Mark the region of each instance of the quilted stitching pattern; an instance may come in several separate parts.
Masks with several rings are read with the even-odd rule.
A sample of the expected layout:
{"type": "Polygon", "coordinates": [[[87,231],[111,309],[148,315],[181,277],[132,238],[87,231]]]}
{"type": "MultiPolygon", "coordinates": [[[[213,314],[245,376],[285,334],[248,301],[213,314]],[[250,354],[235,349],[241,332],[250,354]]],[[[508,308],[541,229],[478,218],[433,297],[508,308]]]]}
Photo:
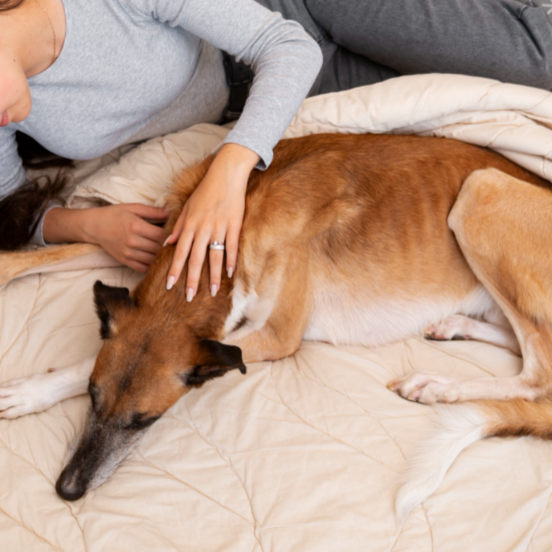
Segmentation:
{"type": "MultiPolygon", "coordinates": [[[[416,338],[373,350],[356,347],[338,348],[326,344],[306,343],[295,356],[276,362],[251,365],[245,377],[233,372],[185,396],[149,431],[136,450],[107,483],[75,503],[65,503],[56,496],[54,486],[70,442],[83,423],[89,400],[85,396],[66,401],[44,412],[12,421],[0,421],[0,548],[9,552],[60,551],[66,552],[141,551],[348,551],[548,550],[552,547],[550,494],[552,490],[552,446],[534,439],[486,440],[467,449],[454,464],[440,489],[400,527],[395,521],[392,504],[413,447],[430,431],[432,408],[404,401],[384,388],[389,379],[419,369],[475,376],[487,374],[508,375],[518,372],[521,360],[507,352],[481,343],[457,342],[438,344],[416,338]]],[[[138,278],[127,269],[108,269],[24,277],[0,289],[0,381],[44,371],[50,366],[67,366],[99,350],[98,326],[93,309],[91,287],[96,278],[113,285],[135,286],[138,278]]]]}
{"type": "MultiPolygon", "coordinates": [[[[57,551],[182,551],[346,552],[479,551],[547,551],[552,549],[552,461],[552,445],[533,439],[484,440],[460,454],[438,491],[400,527],[394,517],[392,503],[413,448],[431,429],[432,408],[404,401],[384,388],[387,381],[417,369],[475,377],[487,374],[510,375],[519,372],[521,360],[507,352],[481,343],[457,342],[437,344],[415,338],[373,350],[306,343],[293,358],[250,366],[246,377],[234,372],[186,395],[149,431],[136,450],[107,483],[75,503],[63,503],[53,489],[69,445],[83,423],[88,403],[87,396],[66,401],[42,413],[0,423],[0,550],[12,552],[57,551]]],[[[552,96],[549,92],[480,79],[443,75],[393,79],[376,86],[306,100],[286,136],[323,132],[398,132],[445,136],[492,147],[535,172],[551,179],[552,123],[552,96]]],[[[0,288],[0,381],[45,371],[49,366],[68,366],[96,353],[100,346],[90,290],[96,278],[112,285],[135,286],[138,277],[124,268],[26,276],[0,288]]],[[[89,197],[101,195],[95,188],[89,197]]]]}

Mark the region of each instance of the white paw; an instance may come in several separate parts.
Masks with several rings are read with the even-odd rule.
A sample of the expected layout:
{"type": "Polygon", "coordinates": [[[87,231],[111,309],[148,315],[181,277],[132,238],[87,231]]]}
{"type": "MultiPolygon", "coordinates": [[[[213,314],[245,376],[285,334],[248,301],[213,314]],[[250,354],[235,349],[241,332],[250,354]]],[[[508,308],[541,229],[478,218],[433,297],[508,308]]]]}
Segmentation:
{"type": "Polygon", "coordinates": [[[471,339],[476,321],[473,320],[466,316],[457,314],[444,319],[437,324],[430,325],[424,332],[424,337],[427,339],[438,340],[464,340],[471,339]]]}
{"type": "Polygon", "coordinates": [[[13,419],[30,413],[43,411],[58,402],[55,391],[58,387],[57,383],[59,378],[57,372],[50,372],[52,373],[34,375],[30,377],[12,380],[0,385],[0,418],[9,419],[13,419]]]}
{"type": "Polygon", "coordinates": [[[396,392],[402,397],[408,400],[426,404],[434,404],[438,402],[449,403],[458,401],[459,397],[458,393],[455,388],[455,381],[445,376],[420,372],[415,372],[401,379],[391,381],[386,385],[389,389],[396,392]]]}

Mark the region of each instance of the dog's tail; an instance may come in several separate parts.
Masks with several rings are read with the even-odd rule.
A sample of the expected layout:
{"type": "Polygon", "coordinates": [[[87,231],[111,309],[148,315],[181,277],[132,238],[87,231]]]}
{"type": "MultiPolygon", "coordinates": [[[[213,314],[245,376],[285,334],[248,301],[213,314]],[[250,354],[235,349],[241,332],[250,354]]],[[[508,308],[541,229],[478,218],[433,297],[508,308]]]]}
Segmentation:
{"type": "Polygon", "coordinates": [[[399,519],[404,521],[412,509],[421,503],[439,487],[448,469],[460,453],[471,444],[485,437],[496,436],[516,436],[531,435],[552,440],[552,403],[548,401],[532,402],[519,399],[508,401],[484,400],[455,405],[442,405],[437,408],[438,426],[431,437],[423,443],[415,454],[406,475],[406,482],[399,491],[396,502],[396,509],[399,519]]]}

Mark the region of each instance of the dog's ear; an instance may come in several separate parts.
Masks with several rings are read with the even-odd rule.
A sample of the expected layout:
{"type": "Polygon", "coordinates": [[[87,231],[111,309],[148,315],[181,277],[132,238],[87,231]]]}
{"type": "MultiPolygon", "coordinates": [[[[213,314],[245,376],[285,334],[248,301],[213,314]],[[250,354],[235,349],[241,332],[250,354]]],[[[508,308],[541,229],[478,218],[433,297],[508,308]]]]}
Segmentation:
{"type": "Polygon", "coordinates": [[[246,367],[243,362],[241,349],[236,346],[226,345],[214,340],[204,339],[199,342],[199,360],[197,365],[184,375],[184,382],[187,387],[199,387],[208,380],[223,376],[228,371],[234,369],[239,369],[242,374],[246,374],[246,367]]]}
{"type": "Polygon", "coordinates": [[[100,281],[96,281],[93,288],[95,305],[97,314],[101,322],[100,334],[102,339],[106,339],[114,335],[115,329],[115,323],[116,311],[121,308],[128,308],[134,306],[128,288],[122,288],[107,286],[100,281]]]}

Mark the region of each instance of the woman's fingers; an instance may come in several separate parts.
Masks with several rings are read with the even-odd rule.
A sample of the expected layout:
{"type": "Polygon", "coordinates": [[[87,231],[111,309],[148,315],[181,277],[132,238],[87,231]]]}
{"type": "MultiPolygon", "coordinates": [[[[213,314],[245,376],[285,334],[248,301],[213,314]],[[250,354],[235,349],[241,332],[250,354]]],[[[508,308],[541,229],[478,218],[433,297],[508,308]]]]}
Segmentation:
{"type": "Polygon", "coordinates": [[[169,215],[168,211],[162,208],[136,203],[132,204],[128,204],[127,207],[129,211],[138,216],[144,219],[162,220],[167,219],[169,215]]]}
{"type": "MultiPolygon", "coordinates": [[[[149,223],[140,216],[133,212],[129,224],[130,236],[135,237],[142,237],[160,244],[165,236],[165,231],[161,228],[149,223]]],[[[147,207],[146,205],[141,207],[147,207]]]]}
{"type": "Polygon", "coordinates": [[[188,271],[186,287],[187,300],[191,302],[197,291],[200,276],[210,240],[211,232],[204,231],[196,233],[188,262],[188,271]]]}
{"type": "Polygon", "coordinates": [[[212,237],[208,244],[209,252],[210,282],[210,291],[212,296],[215,297],[220,288],[222,268],[223,264],[225,248],[224,244],[226,231],[221,229],[214,232],[212,237]],[[210,247],[216,240],[218,247],[214,248],[210,247]]]}
{"type": "MultiPolygon", "coordinates": [[[[227,229],[225,240],[220,237],[216,240],[211,240],[220,243],[226,244],[224,250],[216,249],[209,249],[210,275],[210,290],[213,297],[215,296],[220,288],[222,270],[223,270],[224,253],[226,253],[226,269],[228,277],[232,277],[236,266],[240,231],[240,225],[236,224],[227,229]]],[[[222,232],[216,232],[214,236],[222,236],[222,232]]]]}
{"type": "Polygon", "coordinates": [[[176,246],[171,266],[169,270],[166,289],[171,290],[175,282],[179,279],[187,259],[188,259],[188,270],[186,286],[187,301],[191,301],[197,292],[200,276],[207,252],[209,250],[210,280],[210,292],[214,297],[220,288],[221,275],[224,256],[224,250],[208,249],[209,245],[214,241],[224,244],[224,231],[218,231],[213,234],[207,230],[194,233],[192,230],[185,230],[181,235],[176,246]],[[211,235],[216,235],[218,239],[212,239],[211,235]]]}
{"type": "Polygon", "coordinates": [[[143,251],[155,255],[161,247],[161,243],[157,240],[153,240],[145,238],[139,235],[134,235],[129,238],[127,244],[129,248],[139,251],[143,251]]]}
{"type": "Polygon", "coordinates": [[[180,237],[183,230],[187,212],[186,205],[177,220],[172,230],[172,233],[168,236],[163,245],[174,244],[178,242],[180,237]]]}
{"type": "Polygon", "coordinates": [[[173,285],[177,282],[180,276],[191,249],[194,238],[193,232],[189,231],[181,234],[176,245],[170,269],[167,278],[167,290],[172,289],[173,285]]]}
{"type": "Polygon", "coordinates": [[[162,229],[152,225],[137,216],[136,220],[131,223],[131,232],[126,241],[126,245],[123,251],[125,265],[145,274],[155,258],[155,256],[161,246],[161,239],[165,236],[162,229]]]}
{"type": "Polygon", "coordinates": [[[131,248],[123,248],[120,259],[125,265],[137,271],[145,273],[155,258],[155,254],[131,248]]]}
{"type": "Polygon", "coordinates": [[[224,257],[224,251],[218,250],[210,250],[209,253],[210,281],[210,290],[212,297],[215,297],[218,292],[220,288],[221,279],[221,275],[224,257]]]}
{"type": "Polygon", "coordinates": [[[145,251],[140,250],[130,249],[126,254],[127,259],[132,262],[138,262],[147,266],[151,265],[151,264],[155,258],[155,254],[149,253],[145,251]]]}
{"type": "MultiPolygon", "coordinates": [[[[207,252],[209,250],[210,284],[211,296],[215,296],[220,288],[221,276],[224,257],[224,249],[210,249],[209,245],[215,241],[224,245],[224,232],[219,231],[215,234],[219,239],[211,239],[208,233],[196,234],[195,236],[191,233],[183,233],[177,245],[168,277],[167,289],[171,289],[180,276],[189,254],[186,288],[187,301],[191,301],[197,292],[200,276],[207,252]]],[[[233,256],[234,260],[237,255],[237,238],[235,241],[233,256]]]]}
{"type": "Polygon", "coordinates": [[[149,265],[134,261],[129,261],[125,263],[126,265],[134,270],[146,274],[149,268],[149,265]]]}
{"type": "Polygon", "coordinates": [[[171,235],[165,243],[177,242],[173,259],[167,278],[167,289],[170,290],[179,278],[188,259],[188,270],[186,286],[187,301],[191,301],[197,292],[203,264],[208,252],[209,260],[210,283],[209,287],[212,297],[216,295],[220,288],[223,265],[226,249],[226,269],[229,277],[232,277],[236,266],[241,225],[241,220],[231,223],[227,231],[223,223],[219,223],[215,231],[210,229],[215,225],[215,221],[210,221],[199,230],[192,222],[184,222],[185,212],[183,211],[171,235]],[[216,241],[221,244],[225,244],[225,249],[211,249],[209,246],[216,241]],[[184,229],[180,230],[181,225],[184,229]]]}
{"type": "Polygon", "coordinates": [[[162,242],[165,237],[165,232],[163,229],[151,224],[147,222],[140,218],[140,225],[136,233],[146,239],[153,241],[161,246],[162,242]]]}
{"type": "Polygon", "coordinates": [[[241,223],[229,225],[226,237],[226,268],[229,279],[233,277],[237,262],[239,239],[241,230],[241,223]]]}

